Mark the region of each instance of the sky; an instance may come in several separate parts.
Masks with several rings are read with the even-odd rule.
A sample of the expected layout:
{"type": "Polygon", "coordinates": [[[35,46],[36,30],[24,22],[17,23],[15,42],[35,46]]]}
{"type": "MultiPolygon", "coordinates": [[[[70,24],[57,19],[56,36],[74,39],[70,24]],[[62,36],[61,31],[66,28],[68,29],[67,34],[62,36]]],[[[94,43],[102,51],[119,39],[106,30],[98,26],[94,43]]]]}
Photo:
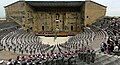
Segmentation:
{"type": "MultiPolygon", "coordinates": [[[[91,0],[94,1],[103,5],[107,6],[107,11],[106,16],[120,16],[120,0],[91,0]]],[[[8,5],[14,2],[19,1],[20,0],[0,0],[0,17],[5,17],[5,13],[4,6],[8,5]]],[[[85,1],[83,0],[25,0],[28,1],[85,1]]]]}

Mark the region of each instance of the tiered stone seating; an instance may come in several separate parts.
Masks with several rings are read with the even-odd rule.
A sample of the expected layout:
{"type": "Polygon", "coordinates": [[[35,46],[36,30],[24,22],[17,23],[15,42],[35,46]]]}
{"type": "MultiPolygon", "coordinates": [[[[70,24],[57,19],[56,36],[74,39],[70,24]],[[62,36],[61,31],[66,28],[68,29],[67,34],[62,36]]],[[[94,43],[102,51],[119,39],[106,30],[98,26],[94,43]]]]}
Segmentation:
{"type": "MultiPolygon", "coordinates": [[[[94,23],[94,27],[90,29],[94,29],[94,27],[97,27],[98,29],[101,29],[103,31],[100,33],[98,38],[102,40],[101,38],[101,36],[100,36],[101,34],[104,34],[104,36],[103,36],[103,42],[107,43],[106,41],[108,40],[106,40],[108,37],[112,37],[113,38],[113,40],[119,40],[119,38],[117,39],[117,37],[119,37],[119,32],[118,32],[119,30],[118,29],[119,29],[119,21],[118,22],[115,20],[113,22],[112,20],[108,20],[108,21],[100,21],[100,22],[96,22],[96,23],[94,23]],[[116,34],[114,33],[114,29],[118,35],[116,36],[116,34]],[[114,37],[116,37],[116,39],[114,39],[114,37]]],[[[96,59],[97,61],[96,60],[94,64],[91,64],[91,65],[120,65],[120,61],[119,60],[120,59],[119,56],[116,57],[116,56],[113,55],[111,56],[107,54],[105,54],[104,55],[102,54],[102,57],[95,56],[98,58],[96,59]],[[106,55],[106,56],[105,55],[106,55]],[[105,57],[104,57],[105,56],[105,57]],[[107,57],[107,58],[106,57],[107,57]],[[102,60],[101,60],[102,59],[102,60]]],[[[97,40],[97,38],[95,38],[96,42],[99,42],[99,40],[97,40]]],[[[101,55],[101,54],[98,54],[98,55],[101,55]]],[[[118,42],[119,45],[119,42],[118,42]]],[[[95,34],[97,34],[95,33],[95,34]]],[[[98,35],[97,35],[98,36],[98,35]]],[[[97,47],[96,47],[97,48],[97,47]]]]}
{"type": "Polygon", "coordinates": [[[97,23],[96,23],[92,26],[84,28],[84,32],[80,33],[75,36],[71,37],[69,40],[62,44],[54,45],[51,46],[47,44],[42,44],[42,42],[40,38],[31,33],[28,33],[20,29],[18,30],[10,30],[10,29],[6,31],[1,31],[2,33],[0,36],[1,44],[2,44],[4,49],[7,50],[17,53],[28,54],[39,54],[37,55],[32,57],[33,60],[31,60],[33,64],[34,63],[37,61],[41,62],[41,65],[45,65],[47,63],[51,65],[60,65],[61,62],[61,65],[82,65],[80,64],[89,65],[119,65],[120,63],[120,58],[118,57],[112,56],[114,55],[110,55],[98,53],[97,54],[95,61],[96,60],[93,64],[91,60],[87,60],[90,59],[92,58],[90,57],[88,52],[92,53],[92,52],[85,49],[85,48],[90,47],[92,47],[92,49],[96,49],[96,52],[98,52],[97,47],[99,50],[101,42],[107,42],[108,36],[109,35],[114,35],[113,30],[115,28],[110,29],[110,28],[108,28],[110,23],[108,21],[104,22],[105,21],[97,23]],[[80,54],[80,53],[84,53],[83,54],[82,60],[81,61],[80,54]],[[40,57],[39,56],[40,54],[44,54],[40,57]],[[46,54],[48,54],[47,59],[46,58],[46,54]],[[88,56],[85,54],[86,53],[88,53],[88,56]],[[107,29],[109,29],[110,30],[104,30],[107,29]],[[110,31],[110,33],[106,33],[110,31]],[[38,57],[40,58],[36,58],[36,56],[38,57]],[[42,57],[43,55],[44,57],[43,59],[42,57]],[[82,52],[81,50],[82,48],[82,52]],[[42,58],[42,60],[40,59],[42,58]],[[4,33],[6,34],[3,34],[4,33]],[[49,56],[50,55],[52,56],[49,56]],[[37,59],[34,59],[35,58],[37,59]]]}
{"type": "Polygon", "coordinates": [[[105,54],[97,53],[96,57],[95,61],[96,59],[95,63],[89,64],[92,65],[119,65],[119,60],[120,58],[117,56],[105,54]]]}
{"type": "Polygon", "coordinates": [[[69,49],[74,50],[82,47],[82,44],[84,44],[84,46],[91,46],[95,49],[100,47],[99,46],[102,42],[106,42],[107,41],[107,37],[108,37],[107,33],[103,30],[94,26],[89,27],[91,28],[87,27],[89,28],[85,28],[85,31],[81,33],[76,35],[77,36],[72,37],[69,39],[68,40],[65,44],[61,44],[60,47],[66,48],[66,50],[71,50],[69,49]]]}
{"type": "Polygon", "coordinates": [[[107,42],[108,36],[107,32],[95,26],[91,26],[92,31],[95,33],[95,36],[94,36],[92,44],[89,45],[95,45],[93,46],[94,48],[95,49],[99,48],[101,43],[103,42],[107,42]]]}
{"type": "MultiPolygon", "coordinates": [[[[79,41],[81,41],[76,44],[81,44],[87,42],[89,40],[84,40],[85,42],[81,42],[82,39],[89,39],[90,41],[90,38],[93,38],[93,42],[92,43],[88,42],[90,46],[96,47],[94,48],[96,49],[100,47],[98,46],[102,43],[100,42],[106,42],[108,37],[107,32],[106,32],[103,30],[94,26],[92,26],[91,25],[90,30],[87,30],[83,33],[79,34],[74,37],[73,37],[69,39],[71,42],[75,41],[73,42],[79,41]],[[90,35],[90,31],[91,29],[91,34],[90,35]],[[93,35],[92,33],[93,31],[94,33],[93,35]],[[89,33],[85,33],[88,32],[89,31],[89,33]],[[74,41],[71,41],[72,40],[74,41]]],[[[102,65],[106,64],[110,62],[112,62],[112,60],[114,60],[118,59],[112,56],[103,55],[97,54],[100,55],[95,57],[97,57],[95,63],[90,65],[102,65]]],[[[73,43],[67,43],[67,42],[64,44],[60,44],[60,48],[66,51],[70,50],[72,46],[72,44],[75,44],[73,43]]]]}
{"type": "Polygon", "coordinates": [[[42,43],[39,37],[36,36],[31,33],[28,33],[22,30],[15,30],[17,31],[12,31],[14,32],[9,33],[2,38],[1,41],[1,42],[5,48],[4,49],[11,51],[13,51],[17,53],[23,53],[27,54],[35,52],[33,53],[41,53],[41,50],[44,51],[44,49],[50,47],[49,45],[43,44],[42,43]]]}
{"type": "MultiPolygon", "coordinates": [[[[15,28],[11,28],[7,29],[2,29],[0,32],[0,40],[9,33],[17,29],[15,28]]],[[[0,43],[1,49],[3,49],[3,45],[4,44],[0,43]]]]}
{"type": "Polygon", "coordinates": [[[120,65],[120,58],[119,58],[115,60],[113,60],[105,65],[120,65]]]}

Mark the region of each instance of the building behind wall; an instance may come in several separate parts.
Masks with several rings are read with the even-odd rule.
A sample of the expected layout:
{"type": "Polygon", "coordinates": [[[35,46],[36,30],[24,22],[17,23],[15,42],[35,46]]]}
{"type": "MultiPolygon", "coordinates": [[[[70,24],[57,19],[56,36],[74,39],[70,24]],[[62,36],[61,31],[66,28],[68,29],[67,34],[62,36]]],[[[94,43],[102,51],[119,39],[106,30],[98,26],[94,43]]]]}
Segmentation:
{"type": "Polygon", "coordinates": [[[95,2],[88,0],[86,1],[18,1],[9,5],[5,6],[6,15],[7,21],[14,21],[18,23],[26,30],[30,30],[37,33],[44,31],[55,31],[57,30],[65,32],[79,32],[82,26],[90,25],[96,21],[98,19],[105,16],[106,10],[106,6],[104,6],[95,2]]]}

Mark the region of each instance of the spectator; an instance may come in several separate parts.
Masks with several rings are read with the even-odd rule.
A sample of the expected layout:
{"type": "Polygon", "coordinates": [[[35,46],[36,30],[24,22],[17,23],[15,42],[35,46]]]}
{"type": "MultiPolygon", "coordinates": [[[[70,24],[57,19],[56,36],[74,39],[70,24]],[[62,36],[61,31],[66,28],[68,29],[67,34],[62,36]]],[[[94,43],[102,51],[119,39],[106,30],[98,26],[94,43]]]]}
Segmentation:
{"type": "Polygon", "coordinates": [[[116,45],[115,47],[114,45],[114,51],[118,51],[119,49],[120,48],[116,45]]]}
{"type": "Polygon", "coordinates": [[[101,50],[101,52],[104,52],[105,51],[107,47],[106,43],[102,42],[100,46],[101,50]]]}

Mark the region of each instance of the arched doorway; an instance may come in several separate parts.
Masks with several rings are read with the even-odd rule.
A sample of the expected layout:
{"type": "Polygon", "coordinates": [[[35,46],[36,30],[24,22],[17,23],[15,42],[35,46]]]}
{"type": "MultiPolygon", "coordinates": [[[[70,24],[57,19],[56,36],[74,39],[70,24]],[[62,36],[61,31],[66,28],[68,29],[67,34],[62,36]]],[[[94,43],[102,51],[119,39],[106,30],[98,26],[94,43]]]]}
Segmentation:
{"type": "Polygon", "coordinates": [[[71,31],[73,31],[73,26],[71,26],[71,31]]]}
{"type": "Polygon", "coordinates": [[[42,31],[44,31],[44,26],[42,26],[42,31]]]}

